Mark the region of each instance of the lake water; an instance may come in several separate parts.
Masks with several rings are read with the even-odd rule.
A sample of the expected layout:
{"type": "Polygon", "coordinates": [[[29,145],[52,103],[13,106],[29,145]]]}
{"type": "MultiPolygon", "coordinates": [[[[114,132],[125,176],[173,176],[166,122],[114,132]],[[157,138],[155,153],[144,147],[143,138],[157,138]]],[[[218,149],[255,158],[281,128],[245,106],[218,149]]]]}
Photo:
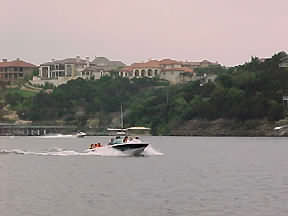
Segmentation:
{"type": "Polygon", "coordinates": [[[143,138],[153,144],[144,157],[127,157],[113,153],[104,152],[98,155],[88,155],[82,151],[91,144],[99,141],[104,144],[110,137],[60,138],[18,137],[0,137],[0,216],[96,216],[125,216],[129,215],[146,216],[155,216],[180,215],[191,216],[288,216],[288,138],[256,138],[222,137],[152,137],[148,136],[143,138]]]}

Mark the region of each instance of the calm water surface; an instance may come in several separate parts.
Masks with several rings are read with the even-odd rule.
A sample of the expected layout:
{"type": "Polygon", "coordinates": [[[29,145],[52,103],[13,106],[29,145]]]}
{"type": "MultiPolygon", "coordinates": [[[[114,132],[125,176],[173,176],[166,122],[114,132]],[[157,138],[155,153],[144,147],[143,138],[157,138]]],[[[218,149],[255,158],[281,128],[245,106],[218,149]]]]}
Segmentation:
{"type": "Polygon", "coordinates": [[[154,216],[180,215],[213,216],[288,216],[288,138],[283,138],[185,137],[144,137],[147,141],[151,142],[154,149],[165,154],[140,157],[100,156],[83,155],[57,156],[37,154],[53,150],[62,151],[58,148],[76,153],[81,152],[91,143],[98,141],[104,143],[109,137],[87,137],[83,139],[73,138],[54,138],[46,139],[34,137],[0,137],[0,191],[0,216],[49,216],[53,215],[62,216],[109,216],[145,215],[154,216]],[[31,152],[35,154],[26,154],[4,153],[16,148],[18,152],[31,152]]]}

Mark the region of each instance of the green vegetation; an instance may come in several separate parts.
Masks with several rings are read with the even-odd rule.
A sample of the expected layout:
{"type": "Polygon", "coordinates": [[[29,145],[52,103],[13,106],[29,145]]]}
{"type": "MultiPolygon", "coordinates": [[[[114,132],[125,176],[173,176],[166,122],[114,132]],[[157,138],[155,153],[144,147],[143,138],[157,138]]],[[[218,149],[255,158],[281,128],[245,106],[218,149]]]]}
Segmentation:
{"type": "Polygon", "coordinates": [[[4,98],[6,103],[9,104],[9,105],[11,109],[16,111],[19,116],[22,116],[22,112],[30,106],[32,99],[37,93],[31,91],[23,90],[15,88],[9,88],[4,90],[4,98]]]}
{"type": "Polygon", "coordinates": [[[79,126],[85,126],[89,118],[96,118],[100,119],[100,124],[108,124],[110,120],[109,114],[120,111],[120,104],[123,104],[124,107],[128,107],[133,98],[140,92],[155,86],[162,86],[168,83],[157,80],[145,79],[139,79],[131,80],[120,78],[115,78],[105,77],[99,80],[85,80],[79,79],[70,81],[66,84],[62,85],[57,88],[50,94],[43,91],[33,97],[31,103],[19,112],[24,119],[34,121],[63,120],[69,124],[76,124],[79,126]]]}
{"type": "Polygon", "coordinates": [[[120,104],[123,104],[125,112],[125,122],[126,126],[138,125],[152,127],[152,134],[169,134],[171,130],[182,125],[188,120],[197,119],[213,120],[220,119],[232,119],[247,125],[247,128],[255,127],[258,119],[265,119],[271,121],[276,121],[285,117],[285,110],[282,103],[282,96],[288,95],[288,71],[284,68],[279,68],[279,64],[286,53],[281,52],[262,62],[254,56],[249,62],[239,66],[227,68],[221,66],[198,69],[197,74],[218,74],[215,82],[204,83],[200,80],[178,85],[169,85],[161,80],[147,79],[136,79],[130,80],[118,77],[105,77],[99,80],[85,80],[79,79],[70,81],[66,84],[54,89],[52,93],[48,94],[44,90],[34,96],[18,92],[7,93],[5,99],[19,115],[23,120],[42,121],[61,120],[69,124],[76,124],[82,127],[87,126],[88,120],[94,119],[104,128],[111,124],[113,113],[120,112],[120,104]]]}
{"type": "Polygon", "coordinates": [[[233,119],[241,122],[256,119],[266,119],[271,121],[275,121],[283,118],[285,114],[282,102],[282,96],[287,95],[288,81],[288,71],[279,67],[280,59],[287,55],[282,52],[262,62],[257,58],[252,58],[250,62],[243,65],[231,68],[222,68],[215,83],[207,83],[203,85],[198,81],[191,82],[183,85],[174,86],[164,89],[144,93],[142,97],[138,97],[137,101],[130,106],[131,112],[128,119],[130,124],[138,124],[145,123],[151,126],[155,134],[169,134],[170,129],[177,128],[187,120],[198,119],[204,119],[213,120],[221,118],[226,119],[233,119]]]}
{"type": "Polygon", "coordinates": [[[209,65],[211,66],[200,68],[196,68],[195,70],[198,75],[211,74],[215,74],[219,75],[223,73],[224,72],[226,72],[227,68],[220,65],[209,65]]]}
{"type": "Polygon", "coordinates": [[[36,93],[32,91],[26,90],[22,90],[18,88],[7,88],[5,91],[5,95],[9,94],[10,95],[18,95],[22,97],[27,98],[35,96],[38,93],[36,93]]]}

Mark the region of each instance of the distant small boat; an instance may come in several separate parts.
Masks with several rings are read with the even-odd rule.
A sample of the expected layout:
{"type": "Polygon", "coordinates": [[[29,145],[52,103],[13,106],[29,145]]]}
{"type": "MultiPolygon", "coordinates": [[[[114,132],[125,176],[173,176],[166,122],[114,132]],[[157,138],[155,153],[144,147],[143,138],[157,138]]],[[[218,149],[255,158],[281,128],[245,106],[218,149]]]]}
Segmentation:
{"type": "Polygon", "coordinates": [[[87,137],[87,133],[81,131],[77,133],[76,136],[76,137],[81,138],[85,137],[86,135],[87,137]]]}
{"type": "Polygon", "coordinates": [[[274,130],[280,130],[287,127],[288,125],[284,125],[280,126],[274,127],[274,130]]]}

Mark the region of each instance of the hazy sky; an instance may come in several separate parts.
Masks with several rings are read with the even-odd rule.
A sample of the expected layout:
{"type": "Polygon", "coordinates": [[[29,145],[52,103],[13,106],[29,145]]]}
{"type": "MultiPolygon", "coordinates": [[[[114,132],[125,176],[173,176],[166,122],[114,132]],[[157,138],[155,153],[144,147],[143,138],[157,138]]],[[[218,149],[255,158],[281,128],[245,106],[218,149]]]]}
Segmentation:
{"type": "Polygon", "coordinates": [[[206,59],[226,65],[234,65],[241,64],[249,60],[251,56],[268,57],[280,51],[288,51],[288,0],[139,0],[43,0],[0,0],[1,9],[0,16],[1,20],[0,37],[0,58],[14,59],[19,57],[34,64],[38,64],[49,61],[53,58],[60,59],[79,55],[83,57],[105,56],[113,60],[120,60],[128,64],[154,58],[158,59],[167,57],[179,60],[199,60],[206,59]]]}

